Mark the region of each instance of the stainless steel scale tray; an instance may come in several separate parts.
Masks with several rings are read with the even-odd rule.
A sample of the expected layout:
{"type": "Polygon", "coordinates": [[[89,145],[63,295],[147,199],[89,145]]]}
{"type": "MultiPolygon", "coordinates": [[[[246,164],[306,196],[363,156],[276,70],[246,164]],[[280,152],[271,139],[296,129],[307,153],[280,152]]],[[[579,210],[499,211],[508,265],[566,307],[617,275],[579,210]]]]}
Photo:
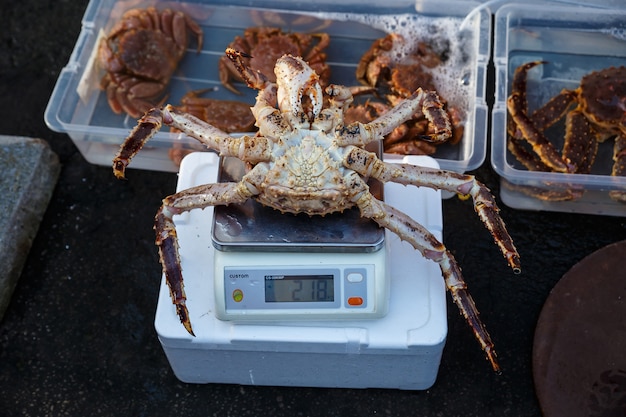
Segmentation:
{"type": "MultiPolygon", "coordinates": [[[[359,210],[355,208],[339,213],[335,213],[324,216],[317,216],[284,214],[271,208],[263,206],[256,201],[250,200],[242,205],[216,206],[212,230],[212,240],[215,248],[222,251],[270,251],[293,252],[299,251],[318,252],[375,252],[384,246],[384,230],[371,220],[361,218],[359,210]]],[[[226,157],[221,159],[218,177],[219,182],[239,181],[245,172],[244,164],[236,158],[226,157]]],[[[369,181],[370,191],[378,198],[382,198],[382,184],[377,181],[369,181]]]]}

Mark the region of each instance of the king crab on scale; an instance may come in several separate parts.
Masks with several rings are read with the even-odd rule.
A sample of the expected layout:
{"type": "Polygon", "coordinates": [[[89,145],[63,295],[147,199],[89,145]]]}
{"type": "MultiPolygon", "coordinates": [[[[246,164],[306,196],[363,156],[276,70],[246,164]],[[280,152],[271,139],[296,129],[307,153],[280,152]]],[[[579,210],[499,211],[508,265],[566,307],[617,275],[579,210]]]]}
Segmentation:
{"type": "Polygon", "coordinates": [[[370,178],[403,184],[444,190],[472,197],[477,214],[491,234],[511,268],[516,272],[520,271],[519,255],[506,229],[493,196],[486,187],[470,175],[411,165],[385,163],[363,148],[370,142],[377,141],[417,113],[424,114],[435,136],[445,137],[451,134],[450,123],[436,92],[419,89],[372,122],[344,124],[343,112],[352,101],[350,88],[331,84],[325,89],[326,101],[317,74],[301,57],[283,55],[275,64],[276,83],[272,82],[263,74],[253,70],[244,63],[243,54],[228,48],[225,53],[247,84],[259,92],[252,110],[259,130],[258,134],[233,137],[209,124],[170,105],[148,111],[126,139],[113,161],[113,171],[118,178],[124,178],[125,170],[131,159],[164,123],[181,131],[224,156],[234,156],[246,162],[250,168],[239,182],[204,184],[184,190],[165,198],[155,217],[156,240],[164,273],[177,314],[187,331],[194,336],[186,301],[178,243],[173,216],[188,211],[218,205],[239,204],[251,199],[285,213],[305,213],[311,215],[323,215],[357,206],[362,217],[371,219],[409,243],[425,257],[437,263],[453,299],[470,326],[495,371],[500,370],[493,344],[468,291],[459,266],[450,251],[424,227],[403,213],[373,196],[365,182],[370,178]]]}

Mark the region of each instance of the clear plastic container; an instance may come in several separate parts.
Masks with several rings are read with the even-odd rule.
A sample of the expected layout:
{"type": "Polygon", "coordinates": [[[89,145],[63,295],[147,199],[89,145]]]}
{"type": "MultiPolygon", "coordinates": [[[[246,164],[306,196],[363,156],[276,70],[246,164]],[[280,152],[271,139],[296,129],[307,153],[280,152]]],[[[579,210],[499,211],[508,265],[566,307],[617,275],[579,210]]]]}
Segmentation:
{"type": "MultiPolygon", "coordinates": [[[[232,39],[251,26],[280,26],[284,31],[325,32],[332,38],[327,53],[332,72],[331,82],[356,86],[355,69],[362,55],[374,41],[392,31],[420,30],[425,33],[426,41],[447,45],[448,62],[454,61],[455,68],[444,67],[439,73],[448,77],[438,89],[442,97],[450,87],[460,91],[465,130],[463,139],[456,145],[441,145],[434,156],[442,168],[462,172],[474,169],[481,165],[486,155],[487,107],[485,93],[486,70],[490,55],[491,20],[488,11],[482,10],[466,23],[462,32],[457,29],[463,18],[480,3],[465,1],[439,1],[435,10],[417,11],[415,1],[397,0],[384,2],[342,1],[236,1],[175,2],[91,0],[82,22],[82,29],[68,64],[61,72],[45,112],[45,121],[52,130],[67,133],[88,161],[95,164],[110,165],[114,154],[137,121],[125,115],[116,115],[110,110],[104,92],[98,87],[103,73],[96,63],[97,48],[101,37],[105,35],[126,10],[151,6],[186,11],[200,24],[204,32],[204,46],[198,54],[193,40],[169,84],[167,102],[177,105],[184,94],[192,90],[217,87],[216,91],[205,94],[209,98],[246,101],[252,104],[257,93],[240,84],[236,87],[244,94],[237,96],[220,85],[217,62],[232,39]]],[[[197,148],[197,142],[178,134],[171,133],[165,128],[150,141],[132,162],[131,168],[170,171],[177,171],[178,167],[169,159],[168,152],[174,145],[184,148],[197,148]]]]}
{"type": "MultiPolygon", "coordinates": [[[[501,177],[501,197],[504,203],[513,208],[626,216],[626,204],[616,201],[609,196],[610,191],[620,190],[626,192],[626,177],[611,176],[613,146],[615,141],[611,138],[600,144],[596,159],[590,174],[569,174],[550,172],[528,171],[507,149],[507,115],[506,100],[511,91],[511,81],[517,67],[530,61],[547,61],[528,71],[527,97],[530,111],[540,107],[563,89],[576,89],[584,75],[604,68],[626,66],[626,9],[594,8],[554,3],[528,4],[511,3],[497,10],[495,20],[494,62],[496,70],[496,94],[493,112],[491,161],[494,169],[501,177]],[[537,192],[559,194],[573,189],[583,195],[579,198],[565,201],[544,200],[535,196],[537,192]]],[[[546,131],[548,137],[562,140],[565,130],[564,119],[546,131]]]]}

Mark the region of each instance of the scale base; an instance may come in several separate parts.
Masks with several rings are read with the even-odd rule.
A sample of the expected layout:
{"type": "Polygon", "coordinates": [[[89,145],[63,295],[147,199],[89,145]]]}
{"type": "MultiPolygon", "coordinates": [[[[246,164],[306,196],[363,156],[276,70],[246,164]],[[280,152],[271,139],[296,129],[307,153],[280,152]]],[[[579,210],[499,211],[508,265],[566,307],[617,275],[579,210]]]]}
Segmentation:
{"type": "MultiPolygon", "coordinates": [[[[277,321],[266,323],[249,323],[220,320],[216,318],[213,279],[214,250],[211,241],[212,208],[188,212],[175,218],[180,247],[188,308],[196,337],[189,335],[176,316],[165,280],[161,285],[155,320],[155,327],[164,351],[177,378],[186,383],[219,383],[253,385],[359,388],[386,388],[421,390],[430,388],[435,382],[447,333],[445,287],[438,265],[425,259],[409,245],[390,232],[386,234],[388,269],[390,276],[389,308],[386,316],[375,319],[319,321],[277,321]]],[[[441,240],[442,233],[441,194],[437,191],[393,184],[385,184],[385,201],[412,216],[441,240]]],[[[185,158],[180,170],[178,190],[217,181],[218,157],[211,153],[194,153],[185,158]]],[[[436,167],[437,163],[431,157],[405,157],[404,162],[436,167]]]]}

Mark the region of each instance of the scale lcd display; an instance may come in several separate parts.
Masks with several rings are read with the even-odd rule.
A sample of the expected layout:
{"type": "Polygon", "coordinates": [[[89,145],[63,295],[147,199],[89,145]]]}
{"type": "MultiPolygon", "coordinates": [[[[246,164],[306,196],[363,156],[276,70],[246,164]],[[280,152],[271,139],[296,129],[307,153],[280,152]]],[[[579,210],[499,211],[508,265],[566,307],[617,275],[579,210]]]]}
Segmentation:
{"type": "Polygon", "coordinates": [[[265,275],[265,302],[334,302],[334,275],[265,275]]]}

